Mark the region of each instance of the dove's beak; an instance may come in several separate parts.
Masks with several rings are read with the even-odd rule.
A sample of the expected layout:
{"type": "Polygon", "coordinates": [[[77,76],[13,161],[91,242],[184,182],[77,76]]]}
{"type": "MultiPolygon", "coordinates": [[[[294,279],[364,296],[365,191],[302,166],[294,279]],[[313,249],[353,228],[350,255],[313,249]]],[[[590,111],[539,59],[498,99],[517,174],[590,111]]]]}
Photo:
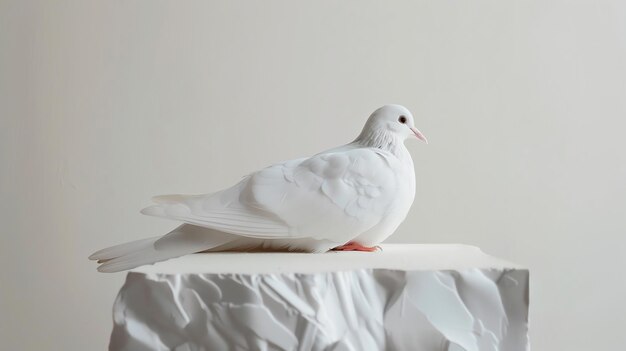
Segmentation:
{"type": "Polygon", "coordinates": [[[421,140],[427,144],[428,144],[427,138],[417,129],[413,127],[410,128],[417,138],[421,140]]]}

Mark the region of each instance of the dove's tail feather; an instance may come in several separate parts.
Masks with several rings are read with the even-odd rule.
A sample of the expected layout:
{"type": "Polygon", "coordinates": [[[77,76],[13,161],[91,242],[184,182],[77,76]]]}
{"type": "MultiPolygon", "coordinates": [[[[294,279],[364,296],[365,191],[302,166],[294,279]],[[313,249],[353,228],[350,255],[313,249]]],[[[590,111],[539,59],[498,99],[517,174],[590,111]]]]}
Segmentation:
{"type": "Polygon", "coordinates": [[[170,253],[159,253],[150,248],[146,248],[146,249],[127,255],[100,262],[103,262],[97,269],[99,272],[110,273],[132,269],[147,264],[152,264],[183,255],[187,253],[178,253],[174,255],[170,253]]]}
{"type": "Polygon", "coordinates": [[[98,251],[89,256],[89,260],[95,260],[101,262],[109,260],[118,257],[124,256],[144,249],[153,245],[155,241],[159,239],[162,236],[152,237],[153,238],[142,239],[106,248],[98,251]]]}
{"type": "Polygon", "coordinates": [[[109,273],[132,269],[144,265],[163,261],[188,254],[204,251],[226,244],[234,240],[234,236],[209,229],[187,224],[182,224],[164,236],[139,240],[103,249],[91,255],[88,259],[97,260],[101,264],[97,271],[109,273]]]}

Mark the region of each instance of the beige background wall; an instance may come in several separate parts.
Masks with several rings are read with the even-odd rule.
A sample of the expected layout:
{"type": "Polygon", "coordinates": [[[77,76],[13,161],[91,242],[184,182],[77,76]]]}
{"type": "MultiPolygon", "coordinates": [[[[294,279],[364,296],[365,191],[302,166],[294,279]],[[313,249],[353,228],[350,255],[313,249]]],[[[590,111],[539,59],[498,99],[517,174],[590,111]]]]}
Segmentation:
{"type": "Polygon", "coordinates": [[[202,193],[230,185],[246,173],[276,161],[307,155],[352,140],[371,111],[384,103],[400,103],[409,107],[432,144],[409,143],[418,176],[417,201],[392,241],[477,244],[487,252],[527,265],[532,271],[532,342],[534,350],[621,350],[626,343],[626,273],[626,3],[618,1],[283,1],[99,1],[0,1],[0,348],[8,350],[98,350],[106,348],[112,323],[110,309],[124,274],[100,275],[85,257],[100,247],[165,232],[176,224],[138,214],[152,195],[171,192],[202,193]]]}

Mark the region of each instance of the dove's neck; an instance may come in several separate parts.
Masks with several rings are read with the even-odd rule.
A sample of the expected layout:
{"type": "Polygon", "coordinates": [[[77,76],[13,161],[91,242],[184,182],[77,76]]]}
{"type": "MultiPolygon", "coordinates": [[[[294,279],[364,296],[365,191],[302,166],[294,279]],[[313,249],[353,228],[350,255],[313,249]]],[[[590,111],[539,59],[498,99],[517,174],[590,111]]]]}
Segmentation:
{"type": "Polygon", "coordinates": [[[381,129],[364,129],[359,136],[352,142],[366,147],[378,148],[390,152],[400,159],[403,159],[408,153],[404,145],[404,139],[394,133],[381,129]]]}

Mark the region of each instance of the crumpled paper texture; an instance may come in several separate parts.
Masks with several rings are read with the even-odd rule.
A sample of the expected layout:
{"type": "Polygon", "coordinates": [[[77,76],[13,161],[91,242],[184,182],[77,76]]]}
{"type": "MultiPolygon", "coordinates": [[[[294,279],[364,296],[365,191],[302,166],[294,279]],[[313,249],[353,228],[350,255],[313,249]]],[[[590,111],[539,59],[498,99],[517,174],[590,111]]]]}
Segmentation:
{"type": "Polygon", "coordinates": [[[109,350],[338,350],[505,351],[528,350],[528,271],[523,269],[471,269],[459,271],[405,271],[382,269],[361,270],[305,274],[290,273],[278,274],[159,274],[129,273],[114,305],[114,325],[109,350]]]}

